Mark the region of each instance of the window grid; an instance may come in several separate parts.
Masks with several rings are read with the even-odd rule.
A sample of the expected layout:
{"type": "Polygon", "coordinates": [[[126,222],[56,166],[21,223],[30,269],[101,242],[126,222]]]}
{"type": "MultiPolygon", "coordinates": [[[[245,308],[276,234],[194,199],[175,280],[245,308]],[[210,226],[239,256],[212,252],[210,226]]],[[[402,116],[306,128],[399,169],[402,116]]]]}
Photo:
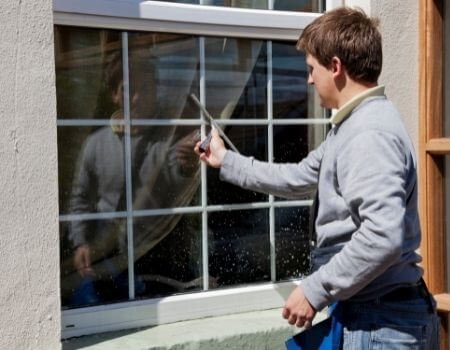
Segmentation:
{"type": "MultiPolygon", "coordinates": [[[[133,218],[147,216],[200,213],[202,218],[202,257],[203,291],[209,290],[209,263],[208,240],[208,214],[212,212],[231,210],[269,209],[270,275],[270,282],[276,282],[275,221],[275,207],[302,207],[311,205],[311,200],[290,201],[276,202],[274,195],[269,195],[266,202],[223,205],[207,205],[207,168],[205,164],[201,163],[201,205],[192,207],[142,210],[133,210],[132,199],[131,144],[131,134],[130,129],[131,125],[129,93],[128,40],[128,31],[121,32],[122,42],[124,93],[124,120],[112,122],[125,127],[125,162],[126,212],[103,213],[71,214],[60,215],[60,221],[64,222],[76,220],[89,220],[119,218],[126,218],[127,226],[128,278],[129,286],[129,300],[135,300],[134,266],[133,218]]],[[[323,119],[314,118],[308,119],[303,118],[293,119],[273,119],[273,112],[272,41],[266,41],[267,59],[267,119],[262,119],[216,120],[221,125],[262,125],[267,127],[268,143],[268,153],[267,158],[269,162],[273,162],[273,125],[321,125],[329,122],[325,114],[323,119]]],[[[200,118],[183,120],[175,119],[159,119],[133,121],[133,125],[156,125],[160,126],[173,125],[200,125],[202,138],[206,137],[206,129],[207,121],[200,110],[200,118]]],[[[205,106],[206,98],[205,36],[201,36],[199,40],[199,56],[200,60],[199,99],[205,106]]],[[[111,125],[111,119],[58,119],[58,126],[84,126],[111,125]]]]}

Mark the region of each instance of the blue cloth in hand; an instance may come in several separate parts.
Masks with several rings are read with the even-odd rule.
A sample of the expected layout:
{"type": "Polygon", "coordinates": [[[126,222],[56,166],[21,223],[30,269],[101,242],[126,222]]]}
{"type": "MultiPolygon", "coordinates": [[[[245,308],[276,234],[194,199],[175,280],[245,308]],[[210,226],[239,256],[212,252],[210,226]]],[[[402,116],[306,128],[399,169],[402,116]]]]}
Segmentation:
{"type": "Polygon", "coordinates": [[[303,331],[289,339],[285,342],[287,350],[339,350],[341,346],[343,332],[342,317],[342,312],[339,304],[335,302],[330,308],[330,317],[316,324],[309,329],[303,331]]]}

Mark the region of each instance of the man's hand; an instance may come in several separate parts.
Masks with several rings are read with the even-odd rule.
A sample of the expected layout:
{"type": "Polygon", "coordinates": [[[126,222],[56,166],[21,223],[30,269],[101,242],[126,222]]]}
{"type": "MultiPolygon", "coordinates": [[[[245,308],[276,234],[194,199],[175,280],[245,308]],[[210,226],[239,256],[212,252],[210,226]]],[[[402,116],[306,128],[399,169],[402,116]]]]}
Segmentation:
{"type": "Polygon", "coordinates": [[[199,140],[197,129],[182,138],[176,143],[175,154],[178,162],[184,174],[189,175],[195,173],[199,166],[199,162],[197,157],[193,150],[194,147],[199,140]]]}
{"type": "Polygon", "coordinates": [[[294,325],[301,327],[310,328],[312,324],[312,321],[316,315],[316,311],[306,298],[301,287],[297,287],[290,295],[285,304],[282,314],[283,318],[287,319],[289,324],[294,325]]]}
{"type": "Polygon", "coordinates": [[[81,276],[81,277],[85,277],[94,275],[94,272],[91,266],[90,247],[86,244],[82,244],[76,248],[74,255],[74,264],[75,268],[81,276]]]}
{"type": "Polygon", "coordinates": [[[201,145],[201,141],[197,142],[197,143],[194,149],[196,153],[201,157],[199,158],[210,166],[215,168],[219,168],[222,166],[223,160],[225,156],[226,150],[223,140],[220,137],[218,131],[213,127],[211,131],[212,135],[212,138],[209,146],[209,150],[206,152],[200,152],[199,147],[201,145]]]}

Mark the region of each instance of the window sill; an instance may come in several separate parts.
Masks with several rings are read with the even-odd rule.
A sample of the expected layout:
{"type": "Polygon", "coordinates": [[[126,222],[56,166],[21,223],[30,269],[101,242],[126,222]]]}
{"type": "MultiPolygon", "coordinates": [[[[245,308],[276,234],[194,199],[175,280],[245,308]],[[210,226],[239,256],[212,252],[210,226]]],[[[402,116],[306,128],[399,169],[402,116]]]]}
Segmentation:
{"type": "MultiPolygon", "coordinates": [[[[180,322],[147,328],[105,333],[68,339],[62,342],[63,350],[87,349],[96,350],[109,350],[120,349],[137,350],[192,349],[194,343],[197,350],[218,349],[239,349],[254,350],[268,349],[272,350],[285,349],[284,342],[299,330],[289,325],[281,318],[281,309],[273,309],[256,312],[252,312],[180,322]]],[[[316,316],[315,323],[325,318],[324,311],[316,316]]]]}

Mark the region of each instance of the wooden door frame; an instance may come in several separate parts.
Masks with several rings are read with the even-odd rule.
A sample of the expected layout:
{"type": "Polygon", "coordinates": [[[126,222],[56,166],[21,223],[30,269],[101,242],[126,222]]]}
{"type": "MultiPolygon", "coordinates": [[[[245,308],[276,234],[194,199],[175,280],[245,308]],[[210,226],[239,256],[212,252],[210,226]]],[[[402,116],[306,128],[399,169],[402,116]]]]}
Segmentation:
{"type": "Polygon", "coordinates": [[[443,101],[444,81],[444,0],[420,0],[420,41],[419,68],[420,66],[419,127],[419,191],[422,233],[421,253],[423,257],[423,265],[425,272],[425,279],[431,291],[435,296],[438,302],[438,310],[442,316],[441,339],[441,348],[448,349],[448,314],[450,310],[450,296],[447,289],[445,214],[445,204],[444,167],[445,155],[450,155],[450,138],[444,138],[444,105],[443,101]]]}

